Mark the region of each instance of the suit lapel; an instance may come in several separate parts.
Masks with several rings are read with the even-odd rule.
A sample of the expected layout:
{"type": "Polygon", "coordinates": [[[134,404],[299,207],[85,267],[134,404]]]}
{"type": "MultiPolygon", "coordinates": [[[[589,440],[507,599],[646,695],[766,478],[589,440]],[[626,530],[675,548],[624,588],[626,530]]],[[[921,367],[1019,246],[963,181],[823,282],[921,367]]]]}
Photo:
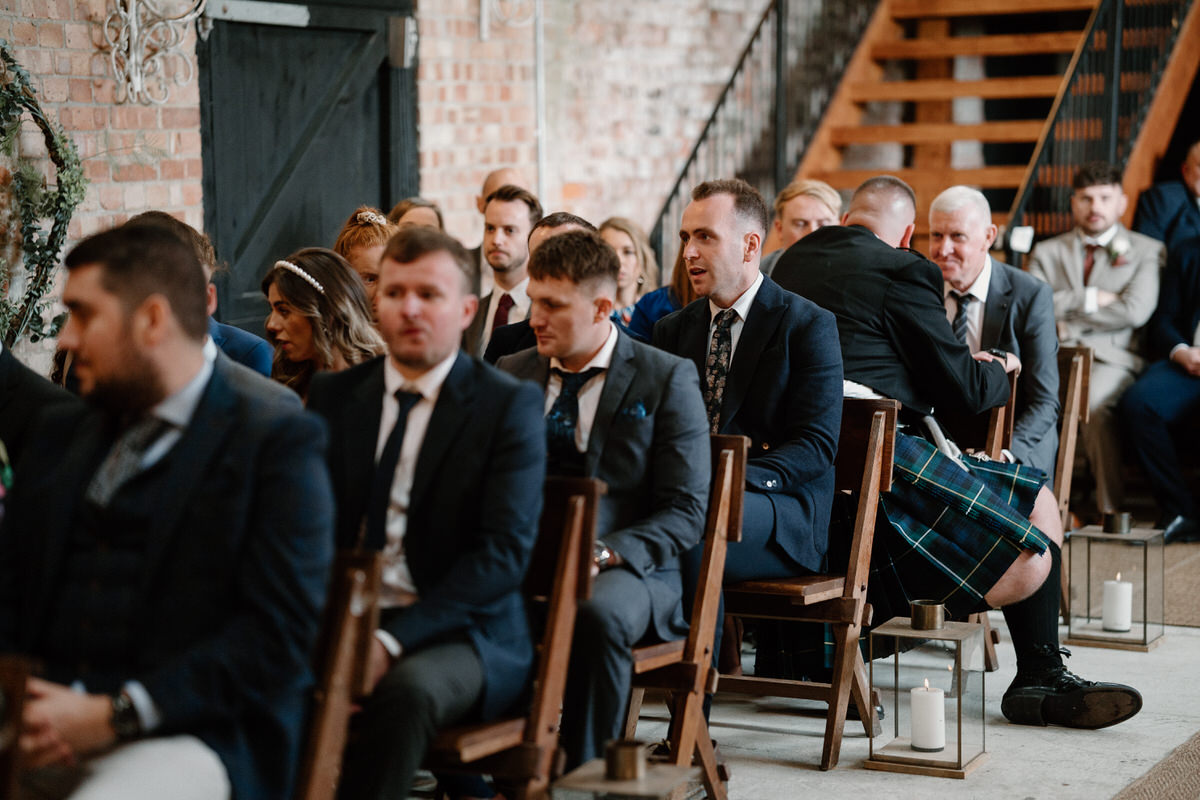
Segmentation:
{"type": "Polygon", "coordinates": [[[458,434],[465,426],[469,418],[474,399],[475,388],[471,379],[474,368],[472,359],[460,351],[450,372],[442,386],[417,458],[410,498],[410,508],[415,508],[422,501],[436,470],[450,450],[454,448],[458,434]]]}
{"type": "Polygon", "coordinates": [[[1012,301],[1012,285],[1000,262],[991,259],[992,271],[985,308],[981,336],[981,345],[984,350],[997,347],[1012,301]]]}
{"type": "MultiPolygon", "coordinates": [[[[363,509],[364,520],[375,468],[375,455],[377,447],[384,395],[386,390],[384,378],[384,360],[379,358],[375,367],[352,391],[349,400],[343,408],[342,431],[344,429],[342,474],[346,476],[344,487],[347,509],[363,509]]],[[[339,542],[339,546],[351,548],[356,542],[339,542]]],[[[356,530],[356,537],[362,535],[363,527],[361,523],[356,530]]],[[[363,542],[367,546],[383,546],[382,542],[371,543],[363,542]]]]}
{"type": "Polygon", "coordinates": [[[1076,231],[1072,231],[1069,235],[1069,242],[1065,243],[1068,250],[1068,256],[1065,260],[1067,280],[1073,290],[1083,290],[1085,286],[1083,274],[1086,252],[1081,239],[1076,231]]]}
{"type": "Polygon", "coordinates": [[[201,483],[210,463],[222,449],[235,421],[236,410],[236,398],[225,374],[229,363],[227,357],[219,356],[214,363],[213,373],[191,420],[178,442],[171,448],[169,472],[160,496],[169,500],[162,505],[155,532],[147,542],[146,567],[143,573],[142,590],[146,592],[152,579],[157,573],[157,564],[176,534],[180,518],[190,506],[190,496],[201,483]]]}
{"type": "Polygon", "coordinates": [[[782,291],[771,279],[765,277],[751,306],[734,353],[732,365],[727,377],[721,412],[721,427],[723,431],[736,415],[749,389],[761,353],[776,329],[783,314],[782,291]]]}
{"type": "Polygon", "coordinates": [[[585,461],[585,475],[594,476],[605,444],[608,440],[608,432],[635,375],[635,369],[633,363],[633,347],[626,334],[618,332],[618,338],[607,373],[591,429],[585,461]]]}
{"type": "Polygon", "coordinates": [[[680,328],[677,355],[690,359],[697,365],[702,387],[709,344],[709,329],[711,325],[711,314],[709,304],[705,298],[691,304],[682,312],[685,316],[685,323],[680,328]]]}

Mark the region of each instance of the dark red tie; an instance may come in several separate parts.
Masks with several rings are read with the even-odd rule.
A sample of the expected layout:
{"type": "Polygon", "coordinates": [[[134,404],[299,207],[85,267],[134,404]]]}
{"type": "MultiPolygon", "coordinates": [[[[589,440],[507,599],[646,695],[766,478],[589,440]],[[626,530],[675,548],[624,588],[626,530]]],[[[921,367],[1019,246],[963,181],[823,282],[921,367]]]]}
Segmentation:
{"type": "Polygon", "coordinates": [[[510,294],[505,293],[499,298],[492,324],[492,330],[508,324],[509,313],[515,302],[510,294]]]}
{"type": "Polygon", "coordinates": [[[1085,286],[1089,284],[1091,274],[1094,266],[1095,256],[1095,252],[1100,246],[1096,244],[1086,244],[1085,247],[1086,252],[1083,269],[1083,276],[1085,286]]]}

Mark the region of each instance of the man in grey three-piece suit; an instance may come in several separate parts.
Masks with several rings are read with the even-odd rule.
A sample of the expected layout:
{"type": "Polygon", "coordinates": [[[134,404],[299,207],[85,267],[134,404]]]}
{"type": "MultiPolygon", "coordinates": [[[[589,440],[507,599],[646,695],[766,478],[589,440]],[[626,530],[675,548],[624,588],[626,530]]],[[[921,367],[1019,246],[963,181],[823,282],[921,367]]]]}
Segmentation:
{"type": "Polygon", "coordinates": [[[937,196],[930,208],[930,257],[941,269],[945,285],[945,307],[954,332],[976,353],[997,349],[1012,353],[1022,362],[1011,450],[1005,453],[1006,459],[1041,469],[1052,481],[1057,455],[1057,423],[1059,412],[1057,352],[1058,345],[1052,292],[1046,284],[1008,265],[991,258],[988,251],[998,231],[991,221],[991,209],[983,193],[965,186],[952,186],[937,196]]]}
{"type": "Polygon", "coordinates": [[[1051,285],[1060,344],[1090,346],[1095,353],[1089,386],[1090,421],[1081,427],[1081,438],[1096,485],[1097,511],[1106,512],[1119,509],[1122,501],[1121,458],[1114,410],[1119,398],[1143,367],[1134,331],[1146,324],[1155,309],[1165,252],[1162,243],[1128,230],[1118,222],[1127,205],[1119,170],[1104,163],[1087,164],[1074,176],[1071,208],[1075,229],[1037,244],[1030,257],[1029,273],[1051,285]]]}
{"type": "Polygon", "coordinates": [[[615,298],[619,265],[615,252],[593,232],[573,231],[550,238],[537,249],[530,261],[531,324],[538,346],[500,359],[497,367],[544,387],[549,474],[581,475],[605,480],[609,490],[601,500],[594,565],[599,570],[591,599],[579,606],[561,731],[570,769],[602,754],[607,739],[619,738],[630,687],[631,647],[640,641],[679,638],[684,634],[679,557],[701,540],[711,475],[708,427],[696,370],[690,362],[642,344],[620,331],[609,319],[615,298]]]}

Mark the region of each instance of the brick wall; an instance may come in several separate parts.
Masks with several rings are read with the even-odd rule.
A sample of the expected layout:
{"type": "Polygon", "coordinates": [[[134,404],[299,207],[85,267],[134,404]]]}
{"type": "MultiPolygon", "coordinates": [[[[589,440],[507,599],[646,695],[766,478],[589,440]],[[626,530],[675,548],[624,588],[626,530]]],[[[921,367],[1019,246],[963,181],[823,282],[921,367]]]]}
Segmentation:
{"type": "MultiPolygon", "coordinates": [[[[726,0],[586,0],[545,3],[546,167],[543,204],[548,210],[571,210],[597,223],[614,214],[628,216],[649,228],[766,3],[726,0]]],[[[420,64],[418,75],[422,193],[443,206],[448,230],[473,247],[481,237],[481,222],[473,201],[484,175],[499,165],[516,165],[535,184],[537,168],[533,28],[491,24],[488,41],[479,41],[479,0],[419,0],[420,64]]]]}

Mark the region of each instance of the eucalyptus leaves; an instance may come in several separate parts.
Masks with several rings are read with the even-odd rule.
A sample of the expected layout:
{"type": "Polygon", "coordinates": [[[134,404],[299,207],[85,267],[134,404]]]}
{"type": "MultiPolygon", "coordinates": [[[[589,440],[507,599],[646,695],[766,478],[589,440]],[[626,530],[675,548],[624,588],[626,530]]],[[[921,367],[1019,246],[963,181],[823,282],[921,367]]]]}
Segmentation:
{"type": "Polygon", "coordinates": [[[76,148],[58,123],[49,119],[41,108],[27,72],[16,62],[8,42],[0,38],[0,148],[9,158],[15,158],[15,146],[22,120],[27,114],[42,133],[49,156],[56,169],[56,181],[51,186],[33,162],[18,158],[10,188],[19,224],[26,281],[21,297],[13,301],[7,298],[12,272],[8,264],[0,258],[0,339],[9,347],[26,335],[33,341],[56,334],[65,319],[65,313],[47,323],[43,316],[49,301],[45,296],[51,289],[72,214],[84,198],[87,184],[76,148]]]}

